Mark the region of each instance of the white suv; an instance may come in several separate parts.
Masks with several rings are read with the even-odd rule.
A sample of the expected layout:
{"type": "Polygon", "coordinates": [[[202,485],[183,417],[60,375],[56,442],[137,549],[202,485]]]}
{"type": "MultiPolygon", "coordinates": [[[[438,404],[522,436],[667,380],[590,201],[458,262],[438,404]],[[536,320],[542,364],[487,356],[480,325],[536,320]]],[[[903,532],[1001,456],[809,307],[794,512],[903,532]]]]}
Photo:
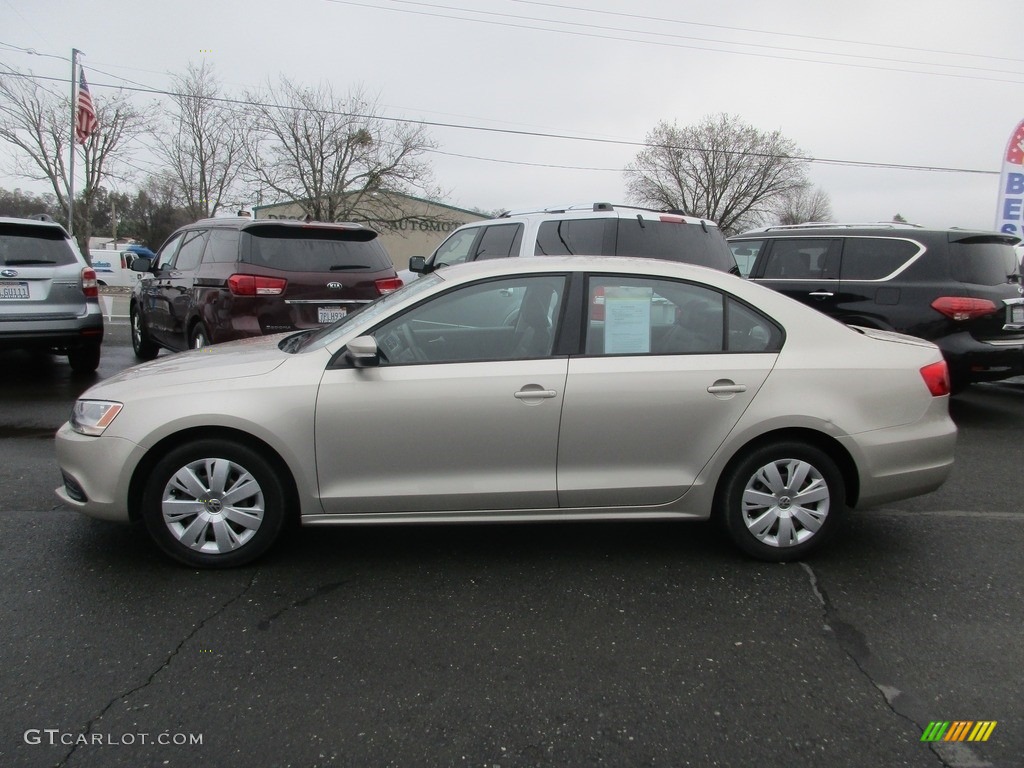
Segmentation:
{"type": "Polygon", "coordinates": [[[475,260],[533,255],[575,255],[648,257],[689,263],[738,274],[735,259],[724,237],[715,223],[672,211],[662,211],[603,203],[504,213],[500,218],[467,224],[453,231],[429,258],[411,257],[409,264],[409,274],[399,273],[407,283],[417,273],[429,273],[441,267],[475,260]]]}

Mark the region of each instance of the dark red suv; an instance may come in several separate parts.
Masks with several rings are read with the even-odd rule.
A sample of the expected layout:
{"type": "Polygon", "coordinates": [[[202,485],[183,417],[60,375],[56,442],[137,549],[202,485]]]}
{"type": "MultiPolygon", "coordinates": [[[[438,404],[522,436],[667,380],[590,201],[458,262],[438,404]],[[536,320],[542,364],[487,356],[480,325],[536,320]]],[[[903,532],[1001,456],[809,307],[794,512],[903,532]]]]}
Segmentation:
{"type": "Polygon", "coordinates": [[[146,361],[155,357],[162,346],[174,352],[243,338],[319,327],[333,322],[402,284],[376,232],[359,224],[218,218],[202,220],[175,231],[152,260],[141,256],[133,261],[132,270],[147,273],[134,288],[130,308],[133,347],[137,357],[146,361]]]}

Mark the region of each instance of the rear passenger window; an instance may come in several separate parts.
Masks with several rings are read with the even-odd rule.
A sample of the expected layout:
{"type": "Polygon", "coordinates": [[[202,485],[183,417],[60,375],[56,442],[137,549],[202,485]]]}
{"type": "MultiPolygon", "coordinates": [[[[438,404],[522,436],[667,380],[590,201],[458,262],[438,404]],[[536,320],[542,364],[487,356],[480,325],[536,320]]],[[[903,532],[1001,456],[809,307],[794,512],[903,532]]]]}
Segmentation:
{"type": "Polygon", "coordinates": [[[723,351],[724,296],[712,290],[685,282],[643,277],[602,276],[591,279],[589,290],[589,320],[586,337],[586,353],[592,355],[614,355],[651,354],[656,355],[714,353],[723,351]]]}
{"type": "Polygon", "coordinates": [[[614,219],[605,218],[601,219],[579,219],[545,222],[540,225],[535,246],[535,255],[608,255],[615,243],[610,243],[606,250],[605,245],[609,225],[614,223],[614,219]]]}
{"type": "Polygon", "coordinates": [[[850,237],[845,240],[842,259],[842,272],[841,276],[843,280],[883,280],[898,271],[922,250],[917,244],[907,240],[887,238],[850,237]]]}
{"type": "Polygon", "coordinates": [[[504,224],[485,227],[476,250],[476,260],[482,260],[518,256],[522,235],[523,226],[519,224],[504,224]]]}
{"type": "Polygon", "coordinates": [[[230,229],[212,229],[203,257],[203,262],[207,264],[214,263],[231,263],[239,260],[239,231],[230,229]]]}
{"type": "Polygon", "coordinates": [[[838,251],[834,247],[830,255],[830,247],[835,242],[827,239],[796,238],[780,239],[774,240],[765,268],[763,278],[816,280],[825,279],[838,279],[838,251]]]}

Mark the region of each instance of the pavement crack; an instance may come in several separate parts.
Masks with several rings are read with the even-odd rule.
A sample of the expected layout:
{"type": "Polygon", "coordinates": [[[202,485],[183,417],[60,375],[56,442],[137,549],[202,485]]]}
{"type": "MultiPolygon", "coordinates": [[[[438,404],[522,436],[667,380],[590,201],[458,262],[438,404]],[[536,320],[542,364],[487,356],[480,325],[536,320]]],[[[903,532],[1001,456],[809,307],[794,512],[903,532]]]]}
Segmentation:
{"type": "MultiPolygon", "coordinates": [[[[825,622],[824,629],[834,635],[840,648],[851,660],[862,674],[883,696],[886,706],[898,717],[904,720],[920,733],[924,732],[925,725],[929,722],[926,707],[913,696],[893,685],[881,681],[885,676],[872,655],[864,634],[854,626],[839,617],[832,601],[812,567],[803,561],[800,565],[807,574],[812,591],[822,607],[825,622]]],[[[983,760],[964,745],[958,743],[953,750],[939,741],[927,745],[944,768],[981,768],[992,765],[983,760]]]]}
{"type": "Polygon", "coordinates": [[[346,580],[333,582],[317,586],[313,589],[312,593],[303,598],[298,599],[293,601],[284,607],[262,620],[257,625],[258,629],[263,630],[267,630],[275,620],[285,613],[295,608],[304,607],[319,596],[332,592],[346,583],[346,580]]]}
{"type": "MultiPolygon", "coordinates": [[[[167,669],[186,644],[202,630],[204,626],[222,614],[245,595],[255,585],[260,569],[256,569],[250,579],[238,593],[228,599],[209,615],[199,621],[185,637],[168,654],[161,665],[153,671],[144,682],[115,696],[101,709],[99,713],[88,721],[82,733],[88,739],[96,725],[116,703],[127,699],[151,685],[163,671],[167,669]]],[[[56,768],[63,768],[73,757],[79,745],[79,738],[76,742],[60,761],[56,764],[56,768]]]]}

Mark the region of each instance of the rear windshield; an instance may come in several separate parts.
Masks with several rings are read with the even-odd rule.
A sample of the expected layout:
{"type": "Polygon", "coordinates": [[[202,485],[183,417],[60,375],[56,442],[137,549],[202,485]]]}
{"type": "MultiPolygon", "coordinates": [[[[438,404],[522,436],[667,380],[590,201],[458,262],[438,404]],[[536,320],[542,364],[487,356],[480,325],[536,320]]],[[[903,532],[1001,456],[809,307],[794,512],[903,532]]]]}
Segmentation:
{"type": "Polygon", "coordinates": [[[654,220],[622,219],[606,217],[602,218],[544,222],[539,228],[535,253],[542,255],[611,255],[654,258],[676,261],[714,268],[723,271],[736,271],[736,262],[725,239],[717,227],[708,226],[707,231],[699,225],[679,222],[666,222],[654,220]]]}
{"type": "Polygon", "coordinates": [[[57,227],[10,224],[0,224],[0,266],[12,267],[17,266],[59,266],[75,264],[77,260],[74,252],[63,231],[57,227]]]}
{"type": "Polygon", "coordinates": [[[1002,239],[980,237],[950,243],[950,252],[953,276],[960,282],[991,286],[1020,281],[1020,267],[1014,247],[1002,239]]]}
{"type": "Polygon", "coordinates": [[[242,233],[242,260],[258,266],[288,271],[308,272],[378,271],[393,268],[392,261],[377,239],[377,233],[371,230],[345,230],[332,228],[296,227],[277,225],[247,227],[242,233]]]}

